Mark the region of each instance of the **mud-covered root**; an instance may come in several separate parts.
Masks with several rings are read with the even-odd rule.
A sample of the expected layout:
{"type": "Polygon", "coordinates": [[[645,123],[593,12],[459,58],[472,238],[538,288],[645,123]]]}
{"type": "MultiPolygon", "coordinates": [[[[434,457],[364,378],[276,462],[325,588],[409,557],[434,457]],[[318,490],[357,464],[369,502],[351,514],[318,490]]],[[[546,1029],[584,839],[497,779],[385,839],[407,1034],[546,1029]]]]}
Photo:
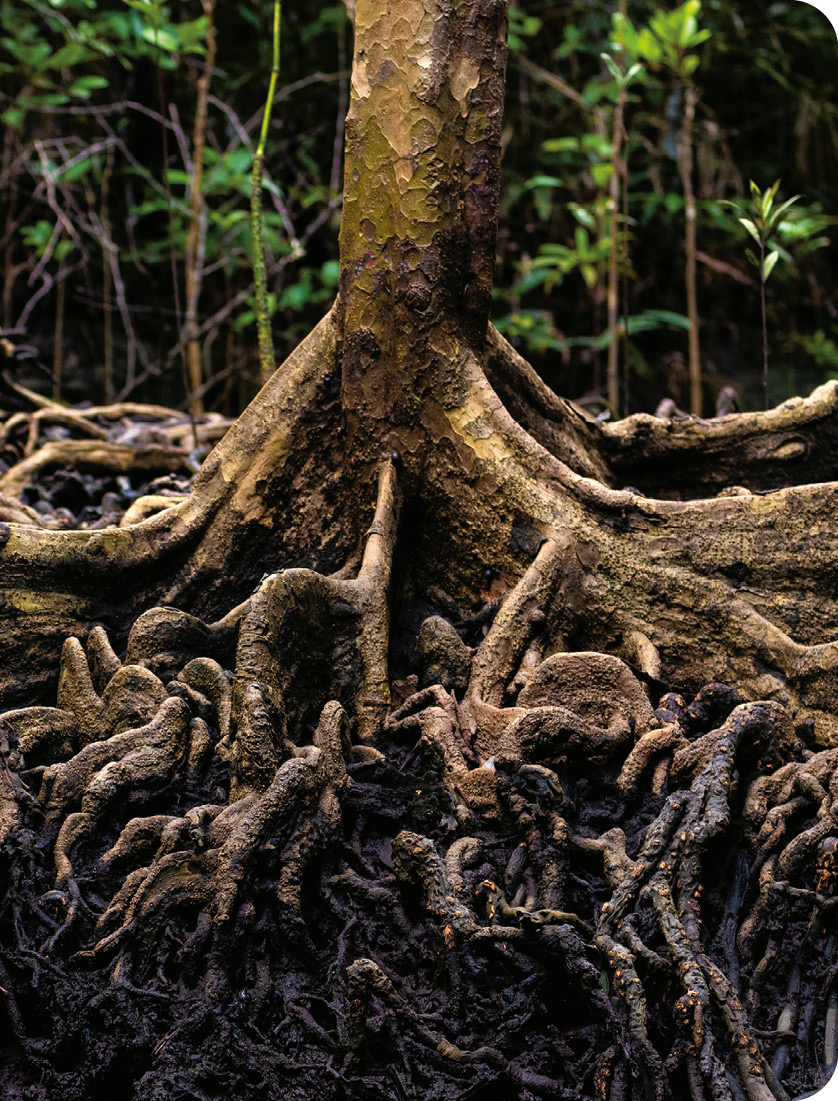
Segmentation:
{"type": "MultiPolygon", "coordinates": [[[[441,760],[451,790],[477,812],[502,817],[498,772],[516,773],[516,784],[541,790],[534,799],[549,802],[562,788],[555,774],[556,763],[572,761],[582,769],[613,759],[639,738],[650,737],[662,723],[653,711],[646,690],[628,666],[617,656],[595,652],[549,653],[562,645],[561,623],[569,624],[572,616],[563,606],[563,593],[577,578],[580,565],[577,546],[570,539],[560,542],[545,540],[531,566],[499,606],[486,636],[471,657],[451,625],[437,616],[424,621],[415,659],[425,680],[431,670],[441,674],[442,683],[425,686],[388,717],[384,732],[400,737],[411,731],[419,735],[416,748],[431,748],[441,760]],[[462,699],[458,703],[453,692],[470,669],[462,699]]],[[[641,775],[647,759],[655,754],[649,741],[628,766],[635,782],[641,775]]],[[[656,735],[664,750],[671,748],[664,735],[656,735]]],[[[671,745],[683,744],[673,736],[671,745]]]]}
{"type": "MultiPolygon", "coordinates": [[[[248,601],[214,625],[172,607],[158,607],[141,614],[131,630],[123,663],[101,626],[90,631],[86,649],[76,637],[65,640],[56,708],[25,709],[2,719],[16,750],[22,735],[31,758],[49,761],[28,774],[40,783],[34,807],[44,822],[40,847],[51,850],[57,879],[44,904],[58,911],[58,920],[47,946],[51,951],[72,926],[82,911],[89,927],[106,897],[93,944],[79,955],[94,963],[116,954],[121,977],[170,921],[179,922],[199,906],[212,916],[207,935],[207,987],[219,992],[236,968],[236,947],[243,937],[237,915],[241,907],[252,907],[253,867],[273,866],[272,906],[289,942],[303,952],[313,950],[301,911],[303,879],[313,859],[334,843],[341,821],[338,793],[344,784],[352,734],[364,744],[377,729],[387,703],[389,584],[398,513],[395,465],[389,461],[382,469],[374,521],[367,534],[361,566],[355,579],[327,578],[308,570],[290,570],[266,577],[248,601]],[[160,795],[176,776],[197,794],[211,773],[218,796],[229,782],[229,806],[202,803],[185,814],[158,813],[130,819],[90,873],[87,869],[99,828],[119,815],[122,802],[160,795]],[[337,697],[358,701],[350,718],[337,697]],[[315,633],[317,646],[307,647],[304,626],[315,633]],[[76,856],[83,850],[85,870],[80,880],[76,856]]],[[[18,823],[16,795],[10,791],[7,816],[10,830],[18,823]]]]}
{"type": "Polygon", "coordinates": [[[499,1051],[490,1047],[480,1047],[474,1050],[464,1050],[449,1041],[440,1033],[428,1027],[402,997],[392,981],[377,963],[370,959],[358,958],[347,969],[350,991],[362,999],[362,1008],[375,997],[395,1012],[401,1023],[416,1035],[420,1041],[427,1044],[445,1058],[458,1063],[485,1063],[493,1067],[506,1068],[507,1062],[499,1051]]]}
{"type": "Polygon", "coordinates": [[[19,776],[22,760],[18,734],[14,722],[9,720],[9,713],[0,720],[0,846],[19,824],[21,809],[32,799],[19,776]]]}
{"type": "Polygon", "coordinates": [[[235,766],[244,786],[259,772],[264,753],[282,752],[268,747],[268,726],[285,727],[291,743],[302,745],[328,699],[340,700],[348,709],[355,739],[366,744],[376,737],[389,704],[389,586],[400,504],[395,463],[389,460],[381,468],[374,520],[367,532],[361,565],[355,579],[329,578],[308,569],[290,569],[265,577],[247,603],[240,623],[233,690],[233,724],[243,732],[235,766]],[[279,717],[285,700],[295,704],[283,719],[279,717]]]}
{"type": "Polygon", "coordinates": [[[181,700],[169,698],[164,700],[154,718],[146,726],[114,735],[107,742],[88,745],[84,761],[79,753],[67,764],[47,769],[43,784],[45,801],[42,805],[48,822],[54,822],[64,815],[68,807],[78,803],[80,809],[64,817],[55,842],[53,854],[56,873],[55,890],[68,894],[66,914],[63,923],[49,941],[50,951],[75,920],[81,903],[81,895],[73,870],[72,849],[90,838],[118,801],[137,791],[162,785],[169,778],[183,756],[189,722],[189,711],[181,700]]]}
{"type": "MultiPolygon", "coordinates": [[[[472,659],[470,679],[461,711],[463,725],[471,735],[474,746],[485,756],[501,751],[523,750],[529,737],[530,759],[536,760],[541,751],[535,733],[528,736],[514,724],[527,724],[525,712],[544,708],[541,722],[529,723],[537,730],[548,722],[546,708],[564,709],[556,715],[557,735],[544,734],[545,743],[562,738],[560,725],[574,715],[568,734],[582,740],[586,752],[611,745],[617,746],[657,725],[646,691],[626,664],[615,656],[594,652],[564,653],[563,631],[573,624],[572,602],[568,594],[580,581],[580,550],[569,537],[563,543],[546,539],[529,569],[503,601],[486,636],[472,659]]],[[[545,748],[545,756],[562,754],[562,747],[545,748]]]]}
{"type": "Polygon", "coordinates": [[[438,684],[434,684],[411,696],[398,708],[387,716],[383,730],[385,735],[400,740],[406,736],[416,739],[411,755],[421,750],[429,751],[442,761],[444,774],[453,792],[472,766],[477,763],[460,730],[458,709],[455,697],[438,684]]]}
{"type": "MultiPolygon", "coordinates": [[[[241,969],[248,924],[237,917],[241,907],[253,907],[251,877],[256,863],[274,868],[273,907],[287,938],[299,937],[306,924],[301,911],[301,885],[307,866],[333,842],[341,820],[337,794],[345,780],[345,755],[348,749],[348,719],[342,707],[334,700],[324,707],[312,744],[301,748],[276,768],[272,781],[261,793],[252,789],[226,806],[206,805],[195,807],[182,817],[159,815],[129,820],[114,845],[99,859],[100,874],[152,857],[150,862],[130,872],[97,923],[98,940],[79,954],[80,959],[97,962],[117,955],[113,965],[124,978],[132,965],[141,966],[144,950],[159,942],[165,928],[183,920],[198,905],[211,919],[205,932],[206,990],[214,998],[222,997],[232,977],[241,969]]],[[[67,818],[55,852],[68,847],[89,824],[81,812],[67,818]]]]}
{"type": "Polygon", "coordinates": [[[163,696],[149,719],[140,726],[124,728],[124,722],[137,717],[137,710],[148,712],[146,706],[135,701],[112,709],[115,717],[124,716],[123,722],[115,722],[116,732],[105,740],[88,743],[67,762],[50,766],[44,771],[37,803],[48,823],[61,820],[71,809],[79,807],[86,813],[96,813],[100,807],[126,785],[130,786],[132,772],[136,768],[136,780],[162,778],[179,760],[184,748],[190,713],[183,700],[167,696],[163,688],[163,696]]]}
{"type": "MultiPolygon", "coordinates": [[[[668,773],[674,755],[689,745],[681,726],[677,723],[665,725],[647,732],[641,736],[630,752],[623,765],[617,781],[617,787],[622,796],[628,796],[636,790],[645,772],[655,763],[663,763],[668,773]]],[[[663,784],[656,769],[653,781],[655,790],[660,794],[663,784]]]]}
{"type": "Polygon", "coordinates": [[[20,761],[16,761],[16,769],[29,771],[45,767],[47,763],[60,762],[72,756],[78,748],[80,733],[77,717],[71,712],[59,708],[34,706],[5,712],[0,717],[0,729],[18,748],[22,757],[20,761]]]}
{"type": "Polygon", "coordinates": [[[236,641],[238,623],[207,624],[202,620],[179,609],[170,607],[155,607],[141,614],[134,623],[128,636],[126,664],[145,666],[162,680],[167,681],[182,671],[193,659],[208,658],[226,667],[230,665],[236,641]]]}
{"type": "MultiPolygon", "coordinates": [[[[755,703],[736,706],[719,728],[705,736],[709,758],[688,789],[670,794],[656,820],[649,826],[636,859],[627,857],[623,832],[615,829],[597,839],[572,838],[573,846],[604,853],[606,875],[614,890],[600,913],[597,942],[609,960],[616,990],[624,1003],[628,1031],[636,1043],[659,1096],[668,1091],[660,1055],[649,1043],[645,989],[637,961],[659,970],[664,957],[626,918],[649,907],[681,993],[675,1006],[685,1045],[671,1059],[683,1062],[692,1087],[712,1097],[717,1054],[709,1026],[713,1012],[720,1012],[737,1062],[739,1081],[750,1101],[786,1097],[758,1043],[733,983],[709,956],[702,929],[702,889],[708,859],[731,829],[734,811],[731,802],[740,773],[778,759],[785,760],[800,749],[783,709],[775,703],[755,703]]],[[[636,782],[641,755],[635,752],[620,776],[627,791],[626,775],[636,782]]],[[[683,737],[679,722],[668,738],[683,737]]]]}
{"type": "Polygon", "coordinates": [[[625,1008],[625,1018],[626,1046],[636,1061],[633,1071],[641,1070],[648,1075],[656,1101],[667,1101],[672,1095],[664,1069],[663,1060],[649,1039],[647,1024],[647,1005],[643,984],[638,976],[633,955],[627,948],[606,935],[600,934],[596,942],[610,966],[614,987],[625,1008]]]}
{"type": "Polygon", "coordinates": [[[273,901],[281,931],[297,949],[310,954],[313,950],[301,908],[303,874],[314,859],[335,842],[342,818],[337,794],[346,780],[345,758],[349,747],[349,724],[347,714],[337,701],[330,701],[324,706],[311,746],[301,747],[296,755],[280,766],[271,785],[240,817],[219,850],[212,905],[213,943],[208,965],[206,988],[211,997],[222,997],[236,968],[230,959],[242,940],[235,918],[245,882],[259,853],[270,853],[277,870],[273,901]]]}

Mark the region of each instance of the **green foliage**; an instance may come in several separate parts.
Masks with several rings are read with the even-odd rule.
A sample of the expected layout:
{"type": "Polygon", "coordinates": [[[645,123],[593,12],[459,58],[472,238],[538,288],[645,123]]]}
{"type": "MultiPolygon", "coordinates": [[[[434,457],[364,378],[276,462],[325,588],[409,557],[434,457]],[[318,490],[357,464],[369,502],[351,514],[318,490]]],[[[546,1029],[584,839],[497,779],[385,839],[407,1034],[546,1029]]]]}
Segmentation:
{"type": "Polygon", "coordinates": [[[522,52],[526,49],[525,40],[536,36],[542,28],[542,20],[537,17],[525,14],[520,8],[510,4],[509,14],[508,44],[511,51],[522,52]]]}
{"type": "Polygon", "coordinates": [[[746,249],[746,254],[749,261],[758,271],[762,284],[766,283],[780,257],[780,249],[774,249],[766,254],[766,250],[771,248],[771,239],[778,230],[782,217],[802,196],[796,195],[775,207],[774,202],[781,182],[778,178],[773,185],[762,192],[752,179],[750,183],[751,200],[749,209],[732,202],[724,202],[737,212],[737,221],[748,233],[760,249],[759,259],[750,248],[746,249]]]}
{"type": "Polygon", "coordinates": [[[818,367],[825,370],[827,379],[838,381],[838,327],[832,326],[832,336],[828,336],[821,328],[811,335],[796,334],[789,340],[791,354],[801,354],[818,367]]]}
{"type": "MultiPolygon", "coordinates": [[[[789,322],[827,331],[828,311],[838,309],[828,262],[832,213],[838,206],[838,161],[830,135],[838,125],[838,73],[833,30],[815,10],[791,0],[772,6],[773,24],[758,9],[717,0],[668,7],[653,0],[636,0],[627,19],[614,11],[573,0],[560,11],[542,0],[529,0],[524,12],[542,20],[537,34],[524,39],[511,57],[513,96],[520,71],[526,95],[521,107],[509,104],[516,135],[506,153],[505,215],[510,227],[501,244],[501,284],[495,297],[497,322],[558,387],[573,393],[603,386],[598,354],[610,341],[605,324],[606,257],[611,240],[612,117],[618,95],[626,96],[626,208],[617,218],[621,302],[619,328],[629,339],[632,399],[653,408],[665,383],[657,372],[656,361],[679,344],[655,310],[681,316],[684,291],[682,264],[685,206],[677,162],[686,83],[695,87],[698,104],[693,133],[698,236],[701,327],[708,358],[745,373],[711,380],[712,388],[730,384],[752,394],[750,346],[758,339],[758,310],[753,333],[748,330],[750,312],[730,299],[752,296],[760,284],[750,279],[737,241],[747,233],[722,201],[741,193],[742,179],[783,176],[814,196],[808,207],[798,200],[777,222],[770,250],[779,254],[769,278],[791,289],[766,303],[774,330],[789,322]],[[792,277],[804,260],[811,275],[807,282],[792,277]]],[[[776,370],[793,380],[793,372],[778,362],[776,370]]]]}
{"type": "MultiPolygon", "coordinates": [[[[208,23],[199,0],[0,0],[0,111],[6,127],[6,169],[0,184],[6,204],[5,328],[23,325],[51,328],[50,310],[58,268],[69,260],[84,279],[70,279],[68,301],[81,292],[85,304],[68,315],[65,338],[103,346],[108,317],[116,326],[116,366],[129,393],[140,379],[164,378],[182,332],[173,280],[179,285],[180,310],[185,302],[183,260],[194,214],[190,191],[193,178],[192,136],[197,80],[204,64],[208,23]],[[135,359],[147,369],[143,377],[131,365],[135,359]]],[[[346,33],[345,6],[333,4],[308,21],[292,15],[295,39],[286,59],[289,82],[301,92],[278,89],[277,99],[294,96],[292,112],[268,133],[261,193],[264,197],[263,237],[281,353],[285,355],[302,330],[312,326],[335,286],[327,281],[336,250],[334,227],[336,165],[332,137],[322,141],[322,118],[337,120],[338,90],[347,78],[337,74],[337,37],[346,33]]],[[[215,361],[209,370],[233,369],[230,354],[239,357],[251,394],[258,378],[250,343],[215,340],[220,331],[248,333],[254,240],[248,214],[254,151],[271,62],[271,0],[241,3],[216,5],[219,42],[202,158],[202,198],[197,259],[202,276],[198,335],[215,361]]],[[[163,400],[181,400],[182,388],[178,381],[161,383],[163,400]]]]}
{"type": "MultiPolygon", "coordinates": [[[[159,0],[124,0],[120,5],[88,0],[33,1],[2,0],[0,7],[0,44],[11,60],[0,62],[0,75],[13,76],[20,90],[0,115],[5,125],[22,132],[29,114],[41,108],[69,105],[74,100],[89,100],[110,85],[106,75],[88,70],[110,59],[126,69],[133,69],[137,64],[162,52],[161,65],[175,68],[178,54],[202,53],[207,24],[204,15],[194,19],[174,19],[172,8],[159,0]]],[[[177,4],[180,13],[185,5],[177,4]]]]}
{"type": "MultiPolygon", "coordinates": [[[[687,81],[698,93],[694,142],[703,340],[725,376],[712,383],[751,387],[751,349],[758,336],[760,274],[749,270],[740,242],[758,245],[737,217],[757,223],[749,202],[739,213],[721,203],[742,194],[746,181],[784,179],[791,193],[806,192],[775,221],[767,254],[776,253],[766,309],[775,341],[775,377],[793,379],[793,364],[806,360],[817,382],[836,367],[829,357],[838,307],[828,245],[838,207],[838,77],[833,30],[816,10],[795,0],[773,0],[768,21],[756,0],[675,3],[633,0],[629,18],[586,1],[517,0],[510,11],[508,120],[495,308],[497,323],[558,389],[574,396],[602,385],[600,356],[612,340],[604,315],[609,247],[618,243],[621,308],[617,332],[628,356],[632,407],[652,408],[671,383],[658,364],[682,342],[684,200],[676,160],[687,81]],[[612,212],[614,111],[624,98],[627,208],[612,212]]],[[[190,215],[191,140],[196,82],[204,63],[206,24],[201,0],[0,0],[0,114],[7,130],[0,194],[4,212],[6,328],[25,323],[34,342],[52,340],[58,266],[76,273],[67,280],[67,339],[85,363],[100,363],[106,313],[114,321],[118,385],[136,385],[138,396],[179,400],[180,388],[165,377],[180,338],[173,293],[172,247],[180,286],[190,215]],[[132,383],[126,365],[133,354],[143,368],[132,383]],[[163,161],[162,126],[166,125],[168,161],[163,161]]],[[[275,110],[267,139],[262,198],[269,297],[278,360],[314,324],[334,293],[340,179],[338,120],[348,81],[351,35],[344,4],[287,6],[275,110]]],[[[271,63],[272,0],[234,0],[216,5],[219,41],[203,156],[200,331],[211,376],[250,380],[224,391],[228,402],[245,400],[257,383],[248,191],[271,63]]],[[[98,397],[91,374],[75,382],[75,396],[98,397]]]]}

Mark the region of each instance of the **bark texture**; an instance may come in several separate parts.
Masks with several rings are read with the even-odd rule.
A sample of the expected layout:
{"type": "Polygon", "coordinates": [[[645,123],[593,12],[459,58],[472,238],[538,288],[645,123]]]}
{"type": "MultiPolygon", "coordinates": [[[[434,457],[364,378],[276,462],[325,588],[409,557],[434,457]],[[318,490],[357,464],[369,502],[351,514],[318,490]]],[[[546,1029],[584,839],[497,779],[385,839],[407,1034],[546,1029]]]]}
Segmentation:
{"type": "MultiPolygon", "coordinates": [[[[223,1088],[271,1098],[292,1087],[303,1097],[577,1098],[783,1101],[835,1058],[836,669],[835,383],[765,413],[665,421],[642,415],[602,426],[551,392],[488,322],[498,187],[506,25],[501,0],[397,0],[388,6],[357,0],[338,302],[205,459],[188,495],[139,497],[121,522],[87,531],[40,526],[16,495],[68,455],[126,473],[139,463],[108,436],[108,410],[67,415],[71,440],[56,455],[37,447],[39,411],[5,424],[4,443],[21,459],[1,481],[0,835],[8,890],[0,952],[13,1085],[47,1097],[80,1098],[91,1080],[101,1096],[211,1097],[223,1088]],[[25,1000],[53,1002],[54,1026],[41,1031],[25,1000]],[[102,1014],[113,1021],[113,1044],[83,1042],[102,1014]]],[[[160,460],[165,471],[189,458],[174,446],[160,460]]]]}

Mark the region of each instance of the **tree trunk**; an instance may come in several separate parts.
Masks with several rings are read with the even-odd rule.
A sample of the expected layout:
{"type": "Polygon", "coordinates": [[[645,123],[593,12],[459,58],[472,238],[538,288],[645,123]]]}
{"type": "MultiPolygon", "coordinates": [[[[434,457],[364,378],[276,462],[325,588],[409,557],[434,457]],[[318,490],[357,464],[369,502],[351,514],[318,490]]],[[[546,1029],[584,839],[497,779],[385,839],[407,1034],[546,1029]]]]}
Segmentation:
{"type": "MultiPolygon", "coordinates": [[[[338,301],[210,454],[188,499],[134,524],[94,531],[50,531],[23,524],[12,502],[1,530],[3,684],[1,821],[17,939],[0,944],[0,986],[20,992],[33,957],[70,1022],[83,976],[124,1028],[139,1030],[135,1079],[161,1095],[191,1044],[223,1061],[232,1035],[277,1089],[310,1074],[256,1039],[269,1017],[327,1051],[307,1096],[342,1096],[337,1081],[363,1081],[382,1038],[404,1054],[384,1095],[403,1095],[415,1067],[447,1084],[440,1097],[462,1096],[464,1066],[516,1097],[653,1096],[733,1097],[726,1075],[753,1101],[785,1097],[777,1075],[812,1073],[804,1057],[770,1060],[758,1040],[774,1027],[771,998],[792,998],[777,948],[812,913],[804,962],[811,998],[828,900],[828,859],[811,887],[815,855],[832,833],[836,672],[836,383],[768,412],[668,423],[642,414],[604,426],[553,394],[488,322],[495,242],[506,31],[503,0],[397,0],[388,7],[357,0],[338,301]],[[528,1025],[529,1057],[516,1045],[511,983],[530,980],[545,1023],[528,1025]],[[125,992],[191,1008],[159,1028],[119,1003],[125,992]],[[572,1034],[577,1016],[589,1033],[589,1055],[542,1053],[545,1028],[572,1034]],[[451,1029],[410,976],[415,964],[423,975],[444,973],[451,1029]],[[555,1017],[555,975],[572,992],[570,1019],[555,1017]],[[720,862],[718,891],[702,909],[703,873],[720,862]],[[488,989],[483,1024],[470,1015],[488,989]]],[[[113,1059],[57,1056],[60,1040],[38,1040],[16,993],[7,1011],[21,1060],[45,1064],[66,1090],[65,1063],[117,1081],[113,1059]]],[[[92,998],[64,1030],[90,1026],[92,998]]]]}

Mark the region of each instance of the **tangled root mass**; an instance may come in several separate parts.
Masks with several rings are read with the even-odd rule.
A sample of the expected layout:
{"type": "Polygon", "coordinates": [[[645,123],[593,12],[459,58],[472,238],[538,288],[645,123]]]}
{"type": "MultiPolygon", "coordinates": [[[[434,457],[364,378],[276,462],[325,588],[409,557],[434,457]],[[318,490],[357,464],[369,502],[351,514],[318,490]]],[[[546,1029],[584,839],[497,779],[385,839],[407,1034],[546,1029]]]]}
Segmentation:
{"type": "Polygon", "coordinates": [[[690,700],[608,654],[553,652],[549,635],[551,577],[561,570],[563,550],[549,540],[506,601],[469,618],[433,616],[422,624],[411,660],[388,677],[388,591],[399,509],[392,466],[381,477],[378,506],[358,575],[347,580],[296,569],[265,577],[249,600],[213,625],[171,608],[155,608],[139,617],[120,656],[101,627],[64,643],[57,699],[0,716],[3,902],[0,941],[4,1096],[34,1098],[325,1098],[530,1099],[781,1101],[821,1082],[836,1060],[836,932],[838,749],[819,749],[778,703],[743,700],[734,687],[711,683],[690,700]]]}

